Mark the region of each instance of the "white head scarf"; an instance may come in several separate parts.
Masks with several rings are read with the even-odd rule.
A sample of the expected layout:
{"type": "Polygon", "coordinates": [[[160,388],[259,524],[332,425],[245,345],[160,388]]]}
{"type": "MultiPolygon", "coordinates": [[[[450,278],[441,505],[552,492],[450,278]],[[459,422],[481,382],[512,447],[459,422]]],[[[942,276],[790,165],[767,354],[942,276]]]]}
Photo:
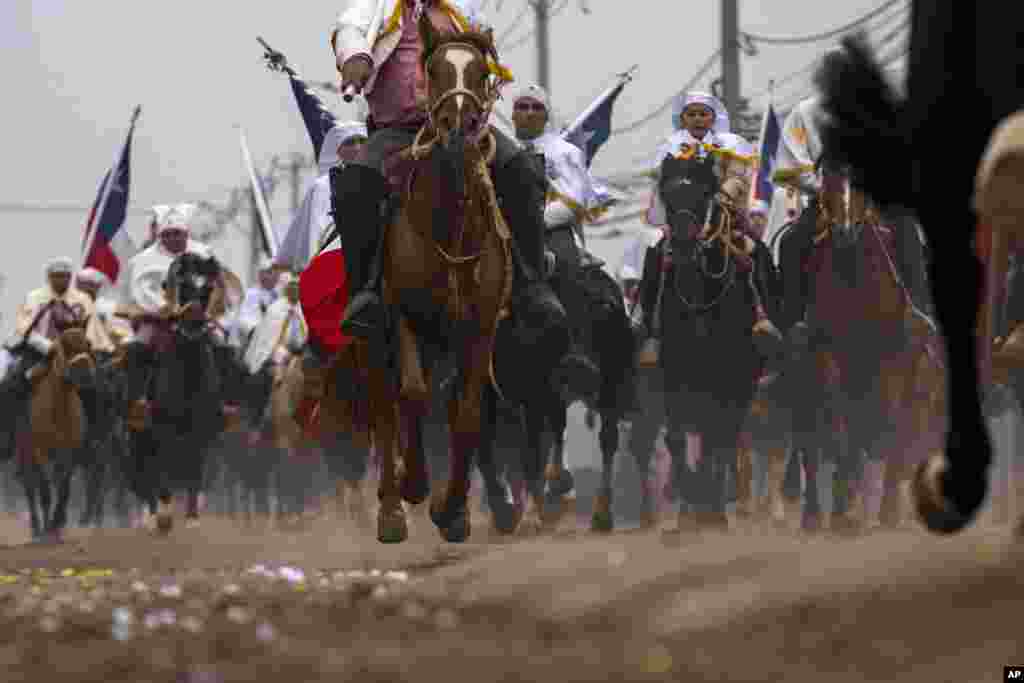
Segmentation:
{"type": "Polygon", "coordinates": [[[530,84],[520,89],[516,94],[512,102],[513,107],[519,100],[527,98],[535,100],[541,103],[544,107],[547,113],[547,122],[545,126],[546,131],[554,130],[555,124],[555,115],[552,108],[549,94],[543,88],[537,84],[530,84]]]}
{"type": "Polygon", "coordinates": [[[163,222],[165,216],[170,210],[170,206],[161,204],[152,206],[150,210],[151,217],[151,221],[159,225],[163,222]]]}
{"type": "Polygon", "coordinates": [[[158,236],[169,230],[182,230],[186,232],[190,232],[190,221],[195,212],[196,208],[195,204],[181,203],[169,208],[163,215],[158,225],[157,232],[158,236]]]}
{"type": "Polygon", "coordinates": [[[68,257],[58,257],[50,260],[45,267],[45,275],[48,276],[58,273],[65,273],[70,274],[72,271],[72,259],[68,257]]]}
{"type": "Polygon", "coordinates": [[[715,119],[712,130],[715,134],[730,133],[730,121],[728,112],[720,100],[712,95],[701,92],[690,92],[677,95],[672,104],[672,122],[674,130],[682,130],[681,113],[691,104],[701,104],[710,108],[715,114],[715,119]]]}
{"type": "Polygon", "coordinates": [[[366,124],[356,121],[346,121],[333,126],[326,134],[320,152],[318,160],[318,176],[328,173],[331,168],[339,163],[339,158],[337,150],[338,146],[353,137],[358,136],[368,137],[366,124]]]}
{"type": "Polygon", "coordinates": [[[77,282],[98,287],[110,286],[110,282],[108,278],[103,272],[91,267],[87,267],[79,271],[76,277],[77,282]]]}

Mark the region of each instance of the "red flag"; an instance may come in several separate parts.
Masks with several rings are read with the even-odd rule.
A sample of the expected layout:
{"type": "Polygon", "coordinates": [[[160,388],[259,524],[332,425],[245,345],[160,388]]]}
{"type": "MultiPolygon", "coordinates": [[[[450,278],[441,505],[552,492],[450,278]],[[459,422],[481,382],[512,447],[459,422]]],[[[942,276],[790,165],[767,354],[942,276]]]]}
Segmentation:
{"type": "Polygon", "coordinates": [[[339,248],[319,254],[313,259],[299,277],[300,303],[308,328],[310,337],[326,352],[333,355],[346,346],[352,340],[351,336],[345,335],[341,332],[340,325],[344,311],[349,299],[348,285],[343,253],[339,248]]]}

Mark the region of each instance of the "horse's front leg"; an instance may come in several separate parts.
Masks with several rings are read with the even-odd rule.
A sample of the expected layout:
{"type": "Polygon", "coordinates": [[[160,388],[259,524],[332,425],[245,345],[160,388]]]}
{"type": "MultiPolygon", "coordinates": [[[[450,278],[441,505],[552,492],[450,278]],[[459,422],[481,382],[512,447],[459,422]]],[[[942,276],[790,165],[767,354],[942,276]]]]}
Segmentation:
{"type": "Polygon", "coordinates": [[[601,488],[595,500],[591,523],[591,530],[601,532],[610,532],[614,527],[614,516],[612,502],[614,490],[614,464],[619,445],[619,415],[616,411],[605,408],[600,411],[601,420],[599,440],[602,457],[602,465],[601,488]]]}
{"type": "Polygon", "coordinates": [[[55,490],[56,498],[52,514],[49,521],[47,531],[55,541],[59,541],[61,532],[66,527],[67,521],[67,513],[71,491],[71,482],[74,469],[69,459],[68,461],[62,461],[55,466],[52,480],[55,490]]]}
{"type": "Polygon", "coordinates": [[[473,456],[481,444],[483,388],[490,380],[490,367],[492,348],[492,335],[485,331],[480,336],[465,343],[461,357],[460,389],[449,403],[449,419],[451,446],[450,453],[450,474],[447,489],[441,498],[435,498],[431,504],[431,517],[445,539],[450,542],[464,542],[470,533],[469,511],[467,506],[473,456]]]}
{"type": "Polygon", "coordinates": [[[30,523],[33,540],[38,540],[41,536],[43,530],[39,512],[40,502],[40,478],[37,472],[38,465],[33,464],[25,464],[18,478],[21,480],[29,510],[30,523]]]}
{"type": "MultiPolygon", "coordinates": [[[[380,480],[377,490],[377,498],[380,503],[380,507],[377,512],[377,540],[383,543],[400,543],[409,538],[409,523],[401,506],[401,488],[398,478],[398,449],[399,445],[398,430],[399,425],[398,404],[395,396],[395,400],[381,401],[378,409],[374,411],[374,446],[380,466],[380,480]]],[[[377,381],[390,382],[386,376],[377,381]]]]}
{"type": "Polygon", "coordinates": [[[477,465],[484,480],[486,497],[496,530],[504,534],[511,533],[518,527],[520,512],[516,505],[506,478],[499,473],[494,457],[494,453],[497,436],[497,393],[493,387],[487,386],[483,391],[481,426],[482,430],[479,444],[477,465]]]}

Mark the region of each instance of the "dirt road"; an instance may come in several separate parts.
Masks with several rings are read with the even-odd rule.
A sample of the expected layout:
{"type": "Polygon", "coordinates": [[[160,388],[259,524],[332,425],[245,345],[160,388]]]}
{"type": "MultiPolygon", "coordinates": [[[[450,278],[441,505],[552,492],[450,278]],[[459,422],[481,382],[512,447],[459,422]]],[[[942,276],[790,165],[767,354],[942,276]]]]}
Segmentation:
{"type": "Polygon", "coordinates": [[[479,529],[467,545],[441,544],[430,526],[415,527],[409,543],[391,547],[325,522],[294,533],[247,531],[233,522],[207,518],[200,529],[178,529],[164,540],[126,529],[71,533],[65,545],[47,547],[22,545],[24,531],[9,520],[0,529],[0,626],[0,681],[130,682],[325,681],[939,681],[965,683],[1001,680],[1003,664],[1024,662],[1024,559],[1004,530],[974,531],[946,540],[911,531],[877,533],[855,541],[804,537],[747,524],[728,534],[679,539],[652,532],[620,532],[602,538],[583,531],[534,540],[500,540],[479,529]]]}

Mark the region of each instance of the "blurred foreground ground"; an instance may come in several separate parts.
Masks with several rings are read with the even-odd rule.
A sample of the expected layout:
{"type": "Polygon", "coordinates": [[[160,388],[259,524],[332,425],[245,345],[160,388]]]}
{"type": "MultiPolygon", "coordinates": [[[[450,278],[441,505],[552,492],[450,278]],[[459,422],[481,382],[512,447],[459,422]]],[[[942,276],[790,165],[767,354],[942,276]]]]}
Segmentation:
{"type": "Polygon", "coordinates": [[[963,683],[1001,680],[1003,664],[1024,662],[1024,554],[1016,550],[1007,530],[977,529],[952,538],[936,538],[916,530],[878,532],[860,539],[808,538],[747,522],[729,534],[675,539],[656,532],[619,532],[603,537],[571,529],[542,539],[497,539],[481,525],[465,545],[441,544],[429,523],[419,518],[408,543],[391,547],[322,519],[294,533],[246,529],[235,523],[207,516],[199,529],[176,528],[169,538],[154,538],[139,530],[72,531],[61,546],[26,546],[22,525],[5,518],[0,527],[0,604],[0,680],[108,682],[335,681],[945,681],[963,683]]]}

